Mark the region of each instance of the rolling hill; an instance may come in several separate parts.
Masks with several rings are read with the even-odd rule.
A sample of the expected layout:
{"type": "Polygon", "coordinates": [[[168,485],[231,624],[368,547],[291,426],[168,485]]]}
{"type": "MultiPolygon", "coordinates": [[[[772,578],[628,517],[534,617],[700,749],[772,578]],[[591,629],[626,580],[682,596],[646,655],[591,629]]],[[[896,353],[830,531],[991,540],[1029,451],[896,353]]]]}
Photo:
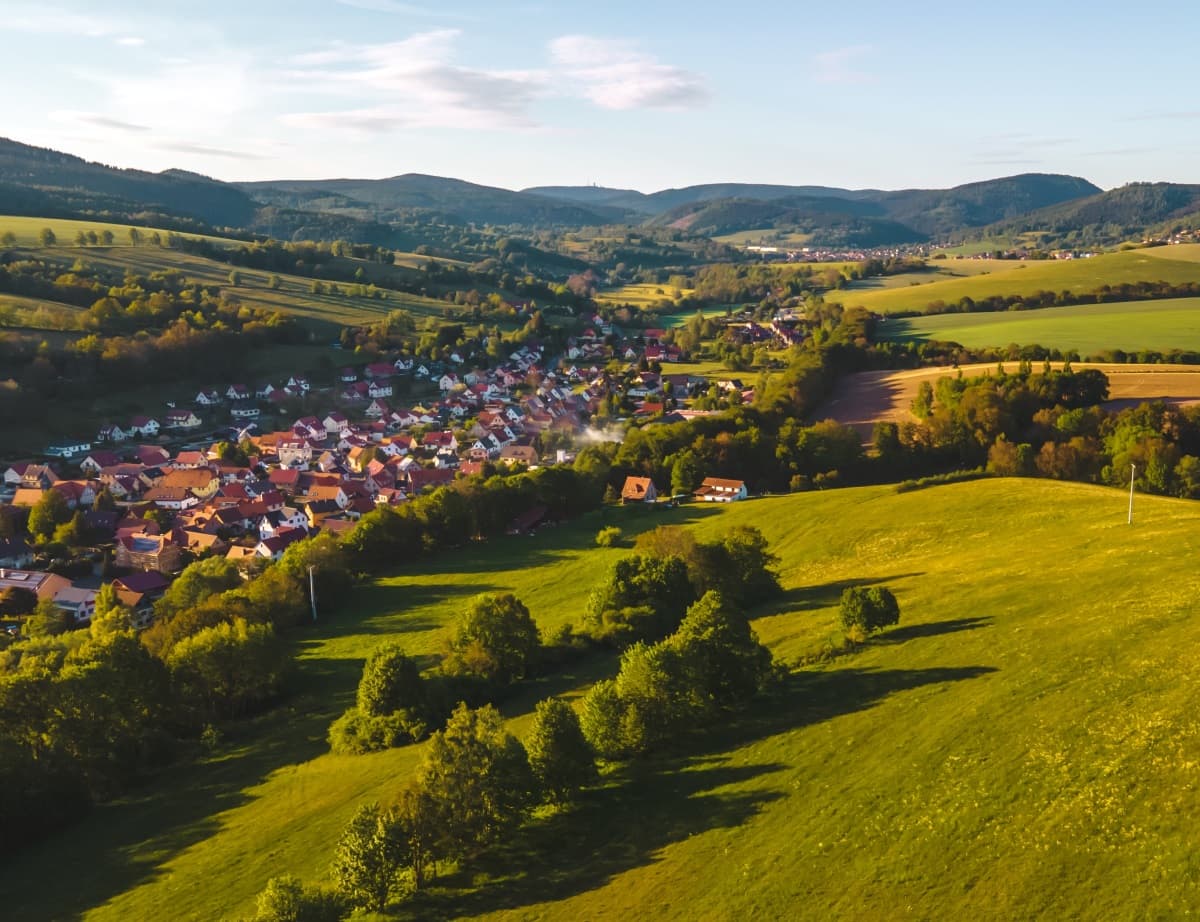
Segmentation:
{"type": "MultiPolygon", "coordinates": [[[[886,485],[753,500],[721,510],[688,506],[660,516],[618,507],[535,537],[478,547],[363,585],[345,608],[303,634],[296,698],[196,766],[181,766],[0,869],[7,910],[18,918],[209,919],[245,916],[268,878],[285,873],[323,881],[337,836],[359,803],[392,798],[420,759],[422,746],[357,757],[330,755],[322,738],[329,719],[351,701],[363,657],[386,638],[399,638],[412,655],[436,656],[470,593],[514,591],[547,633],[578,618],[597,574],[624,552],[593,547],[596,528],[613,522],[634,533],[670,521],[690,524],[704,537],[736,523],[758,525],[780,557],[785,597],[756,613],[755,629],[782,661],[820,651],[836,633],[836,601],[846,585],[885,584],[900,598],[902,624],[852,655],[795,670],[776,697],[679,750],[608,776],[574,813],[543,817],[462,874],[442,878],[399,918],[575,919],[616,917],[633,905],[654,918],[1087,918],[1117,920],[1184,916],[1200,905],[1191,819],[1200,810],[1197,660],[1200,640],[1191,563],[1200,549],[1200,505],[1139,495],[1133,527],[1125,525],[1125,493],[1081,484],[1016,479],[976,481],[903,494],[886,485]],[[54,886],[64,866],[72,868],[72,886],[54,886]]],[[[504,707],[514,733],[526,732],[533,702],[549,693],[576,696],[614,666],[604,659],[534,685],[504,707]]]]}

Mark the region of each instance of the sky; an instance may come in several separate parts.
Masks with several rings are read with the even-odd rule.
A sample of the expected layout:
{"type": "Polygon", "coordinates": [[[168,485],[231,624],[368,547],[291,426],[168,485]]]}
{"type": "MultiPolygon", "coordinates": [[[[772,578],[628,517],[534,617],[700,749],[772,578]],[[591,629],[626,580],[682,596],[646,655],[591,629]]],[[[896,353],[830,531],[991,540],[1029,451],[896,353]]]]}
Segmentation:
{"type": "Polygon", "coordinates": [[[1154,5],[1068,0],[1038,5],[867,1],[854,4],[762,1],[754,3],[607,0],[505,3],[500,0],[156,0],[0,0],[0,54],[9,76],[0,115],[0,135],[122,167],[191,170],[226,180],[307,179],[428,173],[508,188],[592,184],[649,191],[709,182],[756,182],[870,188],[942,187],[1026,171],[1082,175],[1106,189],[1132,181],[1200,182],[1200,74],[1194,52],[1200,17],[1197,0],[1162,0],[1154,5]]]}

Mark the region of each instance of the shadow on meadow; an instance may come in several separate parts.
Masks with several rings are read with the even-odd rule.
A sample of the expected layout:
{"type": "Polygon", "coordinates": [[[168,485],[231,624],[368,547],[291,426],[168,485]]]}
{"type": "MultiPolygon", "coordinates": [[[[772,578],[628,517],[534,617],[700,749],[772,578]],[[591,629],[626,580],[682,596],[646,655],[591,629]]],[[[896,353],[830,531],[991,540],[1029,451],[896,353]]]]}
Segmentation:
{"type": "Polygon", "coordinates": [[[903,643],[909,640],[931,637],[972,630],[993,625],[993,619],[989,616],[975,616],[934,622],[905,625],[887,630],[881,634],[872,638],[872,644],[886,645],[903,643]]]}
{"type": "Polygon", "coordinates": [[[830,607],[838,604],[845,589],[881,585],[890,585],[896,581],[923,576],[924,572],[909,572],[874,578],[861,578],[841,580],[810,586],[801,586],[788,589],[765,605],[752,611],[752,617],[796,613],[830,607]]]}
{"type": "Polygon", "coordinates": [[[791,767],[777,762],[743,765],[730,765],[730,750],[874,706],[891,695],[926,686],[976,679],[997,671],[990,666],[901,670],[845,669],[791,673],[772,694],[756,700],[753,709],[685,737],[679,750],[617,767],[606,774],[604,784],[586,793],[574,809],[538,818],[460,872],[436,881],[434,887],[403,907],[404,918],[422,919],[474,914],[561,900],[601,887],[624,872],[655,862],[667,846],[713,829],[740,827],[775,800],[797,795],[782,783],[772,786],[768,777],[791,767]],[[749,786],[750,790],[722,790],[737,785],[749,786]]]}

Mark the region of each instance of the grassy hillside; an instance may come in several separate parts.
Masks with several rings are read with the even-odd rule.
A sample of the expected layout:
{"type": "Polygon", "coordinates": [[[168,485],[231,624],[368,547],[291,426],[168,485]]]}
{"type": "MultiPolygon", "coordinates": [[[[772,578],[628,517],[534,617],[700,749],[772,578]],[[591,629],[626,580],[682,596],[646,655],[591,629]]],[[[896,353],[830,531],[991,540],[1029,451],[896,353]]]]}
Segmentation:
{"type": "MultiPolygon", "coordinates": [[[[50,228],[56,236],[59,245],[71,245],[79,231],[86,232],[93,231],[100,235],[106,230],[114,234],[113,247],[132,247],[129,232],[132,227],[146,238],[156,232],[166,235],[168,231],[148,226],[106,222],[99,220],[78,220],[59,218],[0,215],[0,235],[10,231],[16,236],[18,246],[40,246],[40,234],[44,228],[50,228]]],[[[236,246],[243,242],[209,235],[170,231],[188,239],[204,239],[218,245],[236,246]]]]}
{"type": "Polygon", "coordinates": [[[1074,349],[1085,355],[1111,349],[1167,351],[1173,349],[1200,350],[1200,297],[1151,301],[1119,302],[1044,309],[1029,311],[939,315],[885,320],[878,328],[879,337],[897,340],[939,340],[956,342],[968,347],[1005,346],[1012,343],[1041,345],[1064,350],[1074,349]]]}
{"type": "Polygon", "coordinates": [[[966,278],[936,280],[936,275],[927,283],[897,289],[846,293],[834,292],[828,296],[830,300],[840,300],[848,306],[862,306],[883,314],[924,309],[933,300],[955,303],[964,297],[980,299],[995,295],[1030,295],[1040,291],[1056,291],[1088,292],[1102,286],[1143,281],[1163,281],[1174,283],[1200,280],[1200,267],[1191,248],[1166,247],[1143,250],[1131,250],[1078,260],[1055,260],[1016,262],[1004,261],[991,272],[966,278]],[[1187,249],[1178,259],[1172,255],[1176,249],[1187,249]]]}
{"type": "MultiPolygon", "coordinates": [[[[995,480],[902,494],[880,487],[756,500],[720,511],[693,507],[672,513],[704,533],[738,522],[761,526],[783,558],[784,599],[759,615],[754,626],[782,659],[818,650],[834,632],[836,598],[845,584],[879,581],[893,588],[902,604],[902,625],[860,653],[796,673],[779,698],[708,736],[698,749],[610,777],[571,817],[543,819],[469,874],[447,880],[412,911],[418,916],[565,919],[613,917],[634,907],[657,918],[1063,918],[1132,919],[1184,915],[1200,906],[1190,819],[1200,809],[1197,664],[1200,637],[1191,564],[1200,548],[1200,505],[1139,496],[1135,524],[1126,527],[1123,492],[1045,481],[995,480]]],[[[387,635],[400,636],[414,653],[435,653],[466,596],[482,589],[516,591],[546,630],[577,617],[593,580],[620,551],[593,550],[590,537],[607,520],[637,529],[670,519],[618,508],[568,527],[465,552],[416,573],[406,571],[357,590],[345,612],[300,640],[308,692],[198,768],[176,770],[127,803],[100,809],[78,828],[0,870],[7,909],[19,918],[211,919],[248,912],[266,878],[286,870],[314,880],[324,875],[337,832],[359,802],[391,796],[420,757],[419,747],[357,758],[322,755],[323,725],[349,700],[362,656],[387,635]],[[63,866],[72,868],[72,887],[54,886],[63,866]]],[[[612,666],[604,661],[534,691],[507,708],[519,733],[535,696],[586,684],[612,666]]]]}

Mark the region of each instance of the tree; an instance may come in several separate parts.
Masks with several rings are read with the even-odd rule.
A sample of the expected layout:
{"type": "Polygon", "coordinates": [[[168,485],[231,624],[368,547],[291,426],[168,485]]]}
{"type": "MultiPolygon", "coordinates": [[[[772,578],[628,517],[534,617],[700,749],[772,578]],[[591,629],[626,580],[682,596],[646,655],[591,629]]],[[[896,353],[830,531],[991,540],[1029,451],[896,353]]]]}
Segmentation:
{"type": "Polygon", "coordinates": [[[135,227],[130,227],[128,231],[128,235],[131,245],[138,246],[141,242],[142,236],[141,232],[135,227]]]}
{"type": "Polygon", "coordinates": [[[840,617],[843,628],[849,633],[855,633],[863,636],[881,630],[885,627],[899,623],[899,606],[892,592],[885,587],[874,586],[872,587],[850,587],[844,590],[841,598],[840,617]]]}
{"type": "Polygon", "coordinates": [[[593,590],[589,597],[588,614],[594,635],[620,644],[639,639],[658,639],[674,630],[687,607],[695,598],[685,561],[676,555],[663,558],[634,554],[616,562],[605,580],[593,590]]]}
{"type": "Polygon", "coordinates": [[[71,617],[68,612],[56,605],[52,599],[47,598],[39,601],[32,614],[28,617],[23,626],[22,635],[28,638],[47,637],[59,635],[70,629],[71,625],[71,617]]]}
{"type": "Polygon", "coordinates": [[[279,688],[287,659],[286,652],[271,625],[252,625],[236,616],[232,621],[206,628],[182,640],[171,649],[167,663],[180,690],[181,698],[196,707],[203,717],[238,716],[272,696],[279,688]]]}
{"type": "Polygon", "coordinates": [[[540,647],[540,634],[525,605],[512,594],[478,596],[473,600],[459,625],[451,645],[451,654],[446,665],[447,673],[476,675],[501,684],[507,684],[524,677],[530,663],[540,647]]]}
{"type": "Polygon", "coordinates": [[[23,587],[8,587],[0,591],[0,616],[11,617],[18,617],[30,614],[34,611],[38,603],[36,592],[23,587]]]}
{"type": "Polygon", "coordinates": [[[0,245],[7,248],[16,246],[17,240],[16,234],[9,230],[0,235],[0,245]]]}
{"type": "Polygon", "coordinates": [[[36,538],[46,540],[53,535],[58,526],[70,522],[71,516],[66,499],[60,491],[53,489],[46,491],[30,511],[28,526],[29,532],[36,538]]]}
{"type": "Polygon", "coordinates": [[[391,816],[376,803],[369,803],[360,807],[343,832],[336,849],[332,870],[335,886],[353,905],[370,911],[383,912],[397,883],[398,874],[405,861],[405,845],[401,837],[397,835],[391,816]]]}
{"type": "Polygon", "coordinates": [[[741,704],[759,692],[770,674],[772,659],[770,651],[759,642],[744,614],[727,603],[718,592],[710,591],[688,609],[678,631],[667,641],[676,649],[682,660],[694,706],[701,712],[713,712],[741,704]]]}
{"type": "Polygon", "coordinates": [[[56,244],[57,240],[55,232],[50,227],[45,227],[40,230],[39,235],[39,240],[42,246],[47,247],[53,246],[56,244]]]}
{"type": "Polygon", "coordinates": [[[281,289],[283,283],[281,277],[276,274],[271,274],[268,279],[268,287],[272,290],[277,290],[281,289]]]}
{"type": "Polygon", "coordinates": [[[423,710],[426,704],[426,693],[419,669],[413,660],[406,655],[399,644],[387,643],[373,651],[366,661],[357,692],[357,707],[365,714],[372,716],[383,716],[402,709],[412,709],[423,710]]]}
{"type": "Polygon", "coordinates": [[[102,585],[97,593],[94,604],[94,612],[91,625],[93,634],[100,634],[112,631],[129,630],[132,626],[132,611],[122,603],[113,583],[107,582],[102,585]]]}
{"type": "Polygon", "coordinates": [[[230,285],[236,287],[241,285],[242,281],[242,275],[238,270],[234,269],[229,272],[228,279],[230,285]]]}
{"type": "Polygon", "coordinates": [[[673,494],[691,494],[699,485],[703,479],[704,472],[699,460],[692,450],[684,450],[677,455],[672,466],[671,477],[671,487],[673,494]]]}
{"type": "Polygon", "coordinates": [[[531,769],[544,798],[559,805],[570,802],[580,789],[594,782],[598,777],[593,750],[584,736],[578,715],[567,703],[556,697],[540,701],[535,708],[533,724],[525,743],[531,769]]]}
{"type": "Polygon", "coordinates": [[[320,889],[305,887],[299,879],[289,875],[283,875],[269,880],[263,891],[257,896],[256,913],[251,922],[339,922],[345,915],[348,908],[340,896],[320,889]]]}
{"type": "Polygon", "coordinates": [[[93,504],[93,510],[98,511],[115,511],[117,507],[116,501],[113,495],[107,486],[105,486],[95,494],[95,498],[93,504]]]}
{"type": "Polygon", "coordinates": [[[112,231],[107,229],[101,232],[101,240],[105,246],[111,246],[115,239],[112,231]]]}
{"type": "Polygon", "coordinates": [[[622,703],[616,689],[616,682],[611,679],[604,679],[594,684],[581,701],[580,722],[581,730],[592,749],[601,758],[611,760],[620,758],[624,751],[621,726],[623,711],[622,703]]]}
{"type": "Polygon", "coordinates": [[[236,564],[222,557],[212,557],[192,563],[184,569],[156,604],[156,614],[161,618],[166,618],[199,604],[209,597],[239,586],[242,581],[236,564]]]}
{"type": "Polygon", "coordinates": [[[717,545],[703,545],[705,564],[702,571],[703,578],[698,587],[698,593],[714,589],[718,590],[734,605],[747,606],[760,603],[776,596],[781,592],[778,576],[772,568],[780,559],[769,551],[767,541],[760,531],[752,526],[735,526],[723,535],[717,545]]]}
{"type": "Polygon", "coordinates": [[[519,823],[529,805],[534,784],[526,752],[520,742],[505,730],[499,712],[489,704],[474,711],[461,702],[448,721],[445,730],[432,736],[418,776],[418,784],[435,797],[444,853],[451,858],[467,857],[495,840],[519,823]]]}

